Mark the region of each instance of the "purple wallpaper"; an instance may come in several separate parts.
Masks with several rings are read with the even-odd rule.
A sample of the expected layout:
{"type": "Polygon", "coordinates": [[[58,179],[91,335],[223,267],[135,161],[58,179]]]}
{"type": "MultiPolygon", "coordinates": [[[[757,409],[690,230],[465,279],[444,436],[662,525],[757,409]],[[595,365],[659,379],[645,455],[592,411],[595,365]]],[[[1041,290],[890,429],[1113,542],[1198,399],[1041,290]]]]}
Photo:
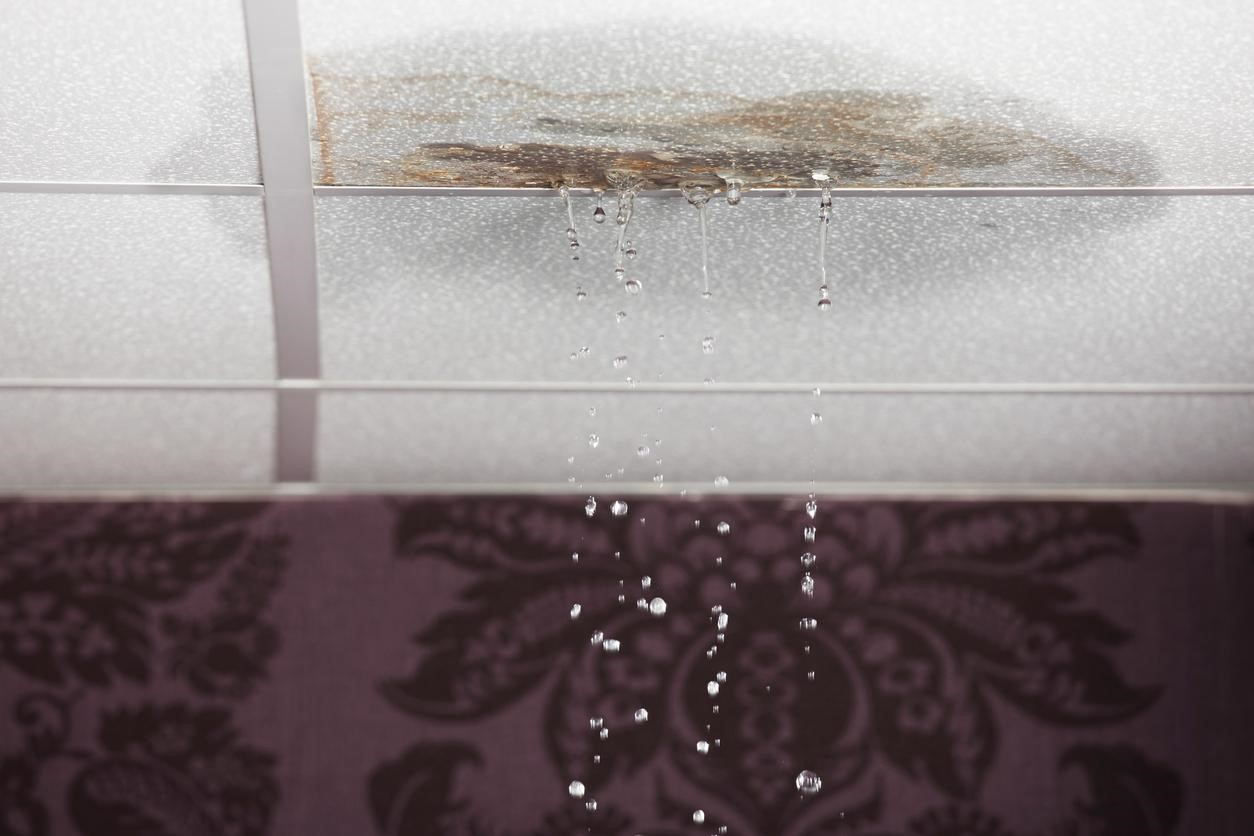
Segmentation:
{"type": "Polygon", "coordinates": [[[0,505],[0,834],[259,836],[263,834],[536,834],[879,834],[883,836],[1137,836],[1247,833],[1243,812],[1254,784],[1254,651],[1254,508],[1182,504],[822,502],[812,520],[800,500],[636,500],[618,517],[605,496],[589,518],[582,498],[463,497],[308,500],[267,503],[12,503],[0,505]],[[817,793],[797,791],[802,769],[822,780],[817,793]],[[802,553],[814,554],[806,594],[802,553]]]}

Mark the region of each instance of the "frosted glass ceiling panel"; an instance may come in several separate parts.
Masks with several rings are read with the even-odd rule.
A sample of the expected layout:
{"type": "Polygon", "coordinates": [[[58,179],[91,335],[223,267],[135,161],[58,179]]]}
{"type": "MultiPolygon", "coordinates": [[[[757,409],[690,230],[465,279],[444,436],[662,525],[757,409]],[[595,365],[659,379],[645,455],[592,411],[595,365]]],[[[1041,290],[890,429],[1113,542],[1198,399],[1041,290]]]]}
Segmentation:
{"type": "Polygon", "coordinates": [[[258,168],[250,82],[241,5],[238,0],[91,0],[5,0],[0,37],[0,180],[258,182],[258,168]]]}
{"type": "Polygon", "coordinates": [[[261,198],[240,196],[0,194],[0,377],[107,377],[270,378],[274,376],[273,324],[261,198]]]}
{"type": "Polygon", "coordinates": [[[273,456],[274,396],[269,393],[188,393],[117,391],[0,391],[0,492],[48,488],[123,487],[173,487],[259,485],[270,481],[273,456]]]}
{"type": "Polygon", "coordinates": [[[322,396],[319,448],[319,478],[329,483],[540,483],[611,494],[622,481],[650,484],[659,472],[665,482],[712,484],[715,477],[727,476],[731,488],[746,482],[885,482],[1135,485],[1248,484],[1254,482],[1254,398],[1235,396],[842,396],[705,394],[701,395],[460,393],[336,394],[322,396]],[[814,409],[824,418],[816,427],[809,420],[814,409]],[[587,443],[593,432],[599,437],[596,449],[587,443]],[[647,456],[636,455],[641,444],[650,447],[647,456]]]}
{"type": "Polygon", "coordinates": [[[1186,185],[1254,183],[1254,4],[1229,0],[1194,2],[979,0],[964,3],[765,0],[613,3],[365,0],[302,0],[302,20],[312,86],[316,169],[325,183],[547,185],[556,179],[593,184],[610,168],[633,172],[656,184],[731,171],[781,182],[805,182],[815,167],[827,167],[849,185],[1186,185]]]}
{"type": "Polygon", "coordinates": [[[629,234],[638,255],[624,264],[644,290],[629,296],[613,276],[616,224],[592,224],[593,198],[574,199],[582,258],[572,262],[565,235],[567,219],[560,198],[321,197],[317,205],[325,369],[329,377],[612,382],[780,381],[1005,382],[1252,382],[1254,373],[1254,275],[1249,246],[1254,198],[863,198],[835,201],[829,257],[833,310],[818,311],[817,200],[747,197],[738,207],[710,203],[710,302],[702,302],[698,213],[681,199],[637,198],[629,234]],[[701,350],[705,336],[715,337],[710,354],[701,350]]]}

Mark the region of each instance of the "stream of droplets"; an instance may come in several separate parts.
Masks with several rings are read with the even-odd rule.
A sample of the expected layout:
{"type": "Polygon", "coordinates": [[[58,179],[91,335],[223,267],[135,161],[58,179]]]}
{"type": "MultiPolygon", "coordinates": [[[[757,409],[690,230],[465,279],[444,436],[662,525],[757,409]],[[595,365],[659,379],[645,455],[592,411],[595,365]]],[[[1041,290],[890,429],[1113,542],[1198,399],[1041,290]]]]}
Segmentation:
{"type": "MultiPolygon", "coordinates": [[[[726,639],[732,615],[722,603],[714,603],[709,612],[712,640],[704,655],[715,667],[704,687],[711,711],[702,737],[694,743],[698,755],[707,756],[721,748],[720,696],[726,689],[729,675],[715,660],[726,639]]],[[[815,591],[817,505],[812,455],[809,494],[805,506],[800,582],[804,613],[798,623],[802,638],[802,652],[808,663],[812,650],[809,638],[819,623],[810,613],[815,591]]],[[[628,263],[638,255],[628,236],[640,183],[629,181],[618,184],[615,219],[614,276],[630,297],[640,294],[643,283],[634,275],[628,276],[628,263]]],[[[566,789],[573,800],[582,804],[589,818],[588,833],[598,805],[588,778],[601,772],[602,750],[611,736],[611,723],[596,713],[585,720],[590,735],[588,775],[572,776],[566,789]]],[[[713,194],[707,186],[683,186],[682,194],[697,211],[700,230],[702,299],[707,303],[705,320],[707,335],[701,339],[701,350],[708,360],[715,343],[710,321],[709,202],[713,194]]],[[[812,176],[820,188],[819,229],[820,311],[830,310],[831,305],[826,266],[831,208],[830,178],[821,171],[812,176]]],[[[650,618],[666,618],[669,606],[649,575],[638,577],[639,593],[633,608],[650,618]]],[[[652,481],[659,487],[663,486],[661,439],[644,430],[636,443],[636,457],[652,460],[659,468],[652,481]]],[[[565,184],[558,187],[567,214],[566,236],[572,259],[578,263],[580,247],[571,192],[565,184]]],[[[611,575],[616,577],[616,604],[630,610],[621,551],[608,555],[583,555],[584,559],[613,560],[611,575]]],[[[606,632],[608,625],[594,627],[587,635],[594,652],[617,654],[623,650],[621,640],[606,632]]],[[[580,447],[595,451],[601,444],[598,403],[587,405],[588,431],[580,447]]],[[[569,603],[569,619],[576,622],[588,615],[613,614],[614,605],[577,601],[569,603]]],[[[819,774],[803,768],[792,781],[801,796],[815,796],[823,786],[819,774]]],[[[724,551],[731,547],[731,524],[725,520],[719,520],[712,526],[721,543],[714,558],[716,570],[724,564],[724,551]]],[[[640,706],[631,709],[630,722],[638,726],[657,721],[663,707],[640,706]]],[[[702,808],[691,812],[692,824],[714,826],[714,836],[729,834],[729,825],[713,823],[702,808]]],[[[728,178],[724,190],[729,206],[740,204],[743,183],[728,178]]],[[[592,219],[595,226],[603,226],[607,217],[602,191],[596,191],[592,219]]],[[[611,517],[625,518],[632,512],[626,499],[613,499],[607,508],[611,517]]],[[[604,510],[593,491],[583,502],[583,512],[591,520],[604,510]]],[[[631,361],[621,342],[610,361],[614,370],[624,370],[631,361]]],[[[571,468],[568,481],[582,492],[586,485],[576,477],[578,453],[566,459],[571,468]]],[[[577,565],[588,544],[587,535],[581,535],[571,559],[577,565]]],[[[818,387],[811,390],[816,402],[809,421],[814,428],[823,421],[817,409],[818,387]]],[[[603,471],[604,482],[625,475],[625,467],[603,471]]],[[[713,487],[724,490],[730,484],[726,475],[714,475],[713,487]]],[[[591,355],[591,347],[583,346],[570,355],[572,360],[591,355]]],[[[630,316],[628,305],[614,314],[619,326],[630,316]]],[[[576,302],[583,302],[589,295],[580,283],[576,288],[576,302]]],[[[634,388],[637,379],[628,373],[623,382],[634,388]]],[[[806,663],[808,682],[815,681],[815,671],[806,663]]],[[[645,515],[629,522],[646,525],[645,515]]],[[[625,622],[615,615],[608,620],[619,625],[625,622]]],[[[693,519],[694,528],[701,529],[703,520],[693,519]]],[[[731,592],[736,590],[736,581],[727,582],[731,592]]],[[[581,587],[590,592],[593,581],[581,587]]],[[[714,378],[707,376],[704,382],[711,385],[714,378]]]]}

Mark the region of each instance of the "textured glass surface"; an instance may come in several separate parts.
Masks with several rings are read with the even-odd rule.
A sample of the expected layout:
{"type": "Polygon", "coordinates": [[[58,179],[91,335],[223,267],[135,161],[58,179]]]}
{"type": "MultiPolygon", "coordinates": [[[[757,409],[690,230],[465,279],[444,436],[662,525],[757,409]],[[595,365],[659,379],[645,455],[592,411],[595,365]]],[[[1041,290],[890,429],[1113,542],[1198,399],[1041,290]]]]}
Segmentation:
{"type": "Polygon", "coordinates": [[[337,393],[322,396],[319,452],[320,478],[326,482],[499,483],[541,483],[606,494],[619,482],[651,483],[658,472],[664,481],[708,484],[725,475],[731,486],[752,482],[972,483],[1126,485],[1249,484],[1254,481],[1254,398],[1174,396],[959,396],[773,395],[539,394],[460,393],[386,394],[337,393]],[[810,423],[815,410],[823,421],[810,423]]]}
{"type": "Polygon", "coordinates": [[[0,391],[0,494],[8,489],[140,487],[169,488],[266,483],[272,478],[274,398],[270,393],[148,392],[125,391],[0,391]]]}
{"type": "Polygon", "coordinates": [[[1066,185],[1225,184],[1254,182],[1254,40],[1254,5],[1233,0],[1062,2],[980,0],[959,3],[760,0],[620,3],[367,0],[302,0],[304,39],[312,79],[315,155],[324,183],[463,182],[509,185],[595,178],[615,166],[655,179],[727,169],[770,177],[803,178],[825,160],[846,182],[912,185],[1003,184],[1066,185]]]}
{"type": "Polygon", "coordinates": [[[268,378],[274,375],[273,323],[261,198],[232,196],[0,194],[0,377],[109,377],[268,378]]]}
{"type": "Polygon", "coordinates": [[[0,16],[0,180],[258,182],[258,168],[250,82],[241,4],[231,0],[4,0],[0,16]]]}
{"type": "Polygon", "coordinates": [[[582,258],[572,263],[565,236],[566,216],[560,198],[324,197],[317,201],[325,372],[331,377],[454,380],[679,381],[1102,382],[1254,382],[1254,285],[1249,246],[1254,197],[1173,198],[862,198],[836,201],[828,245],[833,310],[819,312],[817,199],[747,198],[738,206],[709,205],[710,302],[702,301],[698,212],[679,198],[637,199],[629,235],[639,255],[625,262],[627,276],[643,283],[641,293],[629,296],[613,276],[616,225],[591,223],[593,199],[574,199],[582,258]],[[706,336],[715,338],[708,355],[701,348],[706,336]]]}

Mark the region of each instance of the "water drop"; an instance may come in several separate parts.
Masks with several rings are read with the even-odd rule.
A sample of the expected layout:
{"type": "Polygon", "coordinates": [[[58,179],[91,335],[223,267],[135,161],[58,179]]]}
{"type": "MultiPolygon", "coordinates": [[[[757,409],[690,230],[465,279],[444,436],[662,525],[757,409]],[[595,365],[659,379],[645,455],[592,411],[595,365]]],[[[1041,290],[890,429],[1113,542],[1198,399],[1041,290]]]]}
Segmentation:
{"type": "MultiPolygon", "coordinates": [[[[598,734],[599,738],[603,740],[607,739],[609,735],[609,730],[603,727],[598,734]]],[[[615,650],[610,652],[616,652],[615,650]]]]}
{"type": "Polygon", "coordinates": [[[595,498],[591,496],[589,496],[586,501],[584,510],[588,517],[592,517],[595,513],[597,505],[595,498]]]}
{"type": "Polygon", "coordinates": [[[717,616],[716,623],[716,629],[721,632],[727,629],[729,622],[729,613],[721,613],[717,616]]]}
{"type": "Polygon", "coordinates": [[[605,639],[603,631],[597,630],[590,635],[590,644],[596,645],[602,643],[605,639]]]}
{"type": "Polygon", "coordinates": [[[812,670],[807,672],[807,679],[810,681],[814,681],[816,676],[816,672],[812,670]]]}
{"type": "Polygon", "coordinates": [[[807,552],[802,554],[800,559],[803,566],[807,569],[812,568],[816,561],[816,557],[813,553],[807,552]]]}
{"type": "Polygon", "coordinates": [[[717,532],[721,535],[726,535],[730,532],[731,528],[730,524],[725,521],[720,521],[717,526],[717,532]]]}
{"type": "Polygon", "coordinates": [[[653,480],[655,484],[661,485],[664,481],[664,475],[660,473],[653,475],[653,480]]]}
{"type": "Polygon", "coordinates": [[[740,181],[728,181],[728,187],[726,193],[726,198],[728,205],[735,206],[741,202],[742,194],[742,185],[740,181]]]}
{"type": "Polygon", "coordinates": [[[626,291],[630,294],[638,294],[641,289],[641,283],[633,278],[626,281],[625,286],[626,291]]]}
{"type": "Polygon", "coordinates": [[[575,226],[572,204],[571,204],[569,188],[564,184],[558,189],[564,201],[568,216],[568,227],[566,231],[566,235],[569,241],[569,247],[572,252],[572,258],[577,260],[578,256],[577,252],[579,248],[575,226]]]}
{"type": "Polygon", "coordinates": [[[627,318],[627,312],[619,310],[615,315],[616,323],[620,323],[627,318]]]}
{"type": "Polygon", "coordinates": [[[647,456],[651,452],[650,448],[646,445],[642,445],[637,448],[636,452],[638,457],[643,457],[647,456]]]}
{"type": "Polygon", "coordinates": [[[585,809],[589,812],[595,812],[598,805],[596,799],[591,799],[585,802],[585,809]]]}
{"type": "Polygon", "coordinates": [[[704,823],[705,819],[705,814],[703,810],[698,809],[692,813],[692,819],[694,823],[699,824],[704,823]]]}
{"type": "Polygon", "coordinates": [[[700,186],[691,187],[681,186],[681,191],[690,204],[697,208],[699,217],[701,234],[702,256],[703,298],[709,298],[709,280],[707,214],[707,205],[710,196],[708,190],[700,186]]]}
{"type": "Polygon", "coordinates": [[[819,776],[814,772],[810,770],[802,770],[797,776],[795,782],[796,788],[802,793],[808,795],[813,795],[817,793],[821,790],[822,782],[819,776]]]}
{"type": "Polygon", "coordinates": [[[706,740],[701,740],[696,743],[696,749],[699,753],[703,755],[708,754],[709,750],[709,744],[706,740]]]}
{"type": "Polygon", "coordinates": [[[701,342],[702,352],[707,355],[713,352],[714,345],[714,337],[710,336],[705,336],[701,342]]]}
{"type": "Polygon", "coordinates": [[[603,727],[604,723],[604,717],[590,717],[589,722],[590,728],[595,731],[603,727]]]}
{"type": "Polygon", "coordinates": [[[634,713],[633,718],[636,723],[645,723],[649,718],[649,714],[646,708],[639,708],[634,713]]]}
{"type": "Polygon", "coordinates": [[[615,639],[606,639],[602,642],[602,646],[605,652],[610,653],[618,653],[621,648],[621,644],[619,640],[615,639]]]}
{"type": "Polygon", "coordinates": [[[830,298],[825,296],[819,299],[818,306],[819,310],[825,312],[829,311],[833,305],[830,298]]]}
{"type": "Polygon", "coordinates": [[[624,254],[627,259],[634,259],[637,255],[637,251],[634,247],[630,241],[627,241],[625,247],[624,254]]]}
{"type": "Polygon", "coordinates": [[[817,628],[818,623],[816,618],[811,617],[800,618],[799,625],[802,630],[811,631],[817,628]]]}
{"type": "Polygon", "coordinates": [[[621,368],[625,366],[628,362],[628,358],[624,355],[620,355],[613,358],[612,364],[614,368],[621,368]]]}
{"type": "Polygon", "coordinates": [[[729,481],[728,477],[724,476],[716,476],[713,482],[714,486],[718,488],[725,488],[729,486],[729,481]]]}
{"type": "Polygon", "coordinates": [[[810,519],[814,519],[817,512],[817,504],[815,500],[811,499],[806,503],[805,510],[810,519]]]}
{"type": "Polygon", "coordinates": [[[823,418],[822,414],[817,412],[812,412],[810,418],[810,422],[812,426],[816,426],[822,422],[823,418]]]}
{"type": "Polygon", "coordinates": [[[589,434],[588,439],[588,447],[595,448],[599,445],[600,441],[599,435],[595,434],[589,434]]]}
{"type": "Polygon", "coordinates": [[[574,552],[570,555],[573,563],[578,563],[580,556],[578,552],[574,552]]]}
{"type": "Polygon", "coordinates": [[[576,292],[575,297],[578,301],[582,301],[586,298],[588,294],[580,288],[576,292]]]}
{"type": "Polygon", "coordinates": [[[727,680],[727,675],[725,671],[721,671],[716,674],[716,680],[721,683],[725,683],[727,680]]]}
{"type": "Polygon", "coordinates": [[[814,526],[808,526],[803,528],[803,536],[806,543],[813,543],[815,542],[817,530],[814,526]]]}
{"type": "Polygon", "coordinates": [[[815,581],[812,575],[809,572],[805,573],[801,582],[801,590],[804,595],[808,597],[813,597],[815,593],[815,581]]]}
{"type": "Polygon", "coordinates": [[[570,612],[570,617],[572,620],[576,619],[580,616],[582,608],[580,604],[576,603],[571,605],[570,612]]]}
{"type": "Polygon", "coordinates": [[[641,578],[640,582],[642,589],[647,589],[651,588],[652,584],[652,580],[651,576],[646,575],[641,578]]]}
{"type": "Polygon", "coordinates": [[[614,275],[617,281],[622,282],[625,278],[625,269],[621,266],[614,269],[614,275]]]}
{"type": "Polygon", "coordinates": [[[621,500],[617,500],[611,504],[611,513],[615,516],[624,516],[628,511],[628,504],[621,500]]]}
{"type": "Polygon", "coordinates": [[[707,683],[706,689],[708,696],[715,697],[719,694],[720,686],[717,681],[712,680],[707,683]]]}
{"type": "Polygon", "coordinates": [[[586,792],[585,784],[578,780],[572,780],[568,786],[568,792],[570,796],[576,799],[583,798],[586,792]]]}
{"type": "Polygon", "coordinates": [[[591,417],[595,417],[597,413],[597,407],[588,407],[588,415],[591,417]]]}
{"type": "Polygon", "coordinates": [[[703,291],[701,295],[704,300],[710,300],[713,296],[712,292],[707,289],[703,291]]]}
{"type": "Polygon", "coordinates": [[[661,616],[665,614],[667,610],[667,603],[662,597],[654,597],[649,603],[648,607],[651,615],[656,616],[661,616]]]}

